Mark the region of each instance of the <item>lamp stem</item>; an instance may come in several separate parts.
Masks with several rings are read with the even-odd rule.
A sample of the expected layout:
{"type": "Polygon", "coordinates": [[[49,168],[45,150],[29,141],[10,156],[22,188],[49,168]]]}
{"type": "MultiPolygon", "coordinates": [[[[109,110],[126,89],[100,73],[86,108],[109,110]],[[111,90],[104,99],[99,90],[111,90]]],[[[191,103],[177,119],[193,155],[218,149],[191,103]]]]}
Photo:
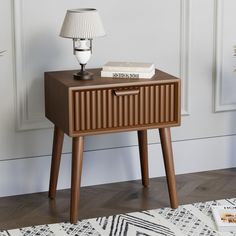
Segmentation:
{"type": "Polygon", "coordinates": [[[76,55],[76,49],[75,51],[76,45],[75,47],[76,41],[78,39],[74,38],[73,39],[73,54],[76,55]]]}
{"type": "Polygon", "coordinates": [[[90,45],[91,55],[93,50],[92,40],[91,38],[90,41],[90,45]]]}
{"type": "Polygon", "coordinates": [[[85,64],[80,64],[81,66],[81,72],[83,73],[85,70],[85,64]]]}

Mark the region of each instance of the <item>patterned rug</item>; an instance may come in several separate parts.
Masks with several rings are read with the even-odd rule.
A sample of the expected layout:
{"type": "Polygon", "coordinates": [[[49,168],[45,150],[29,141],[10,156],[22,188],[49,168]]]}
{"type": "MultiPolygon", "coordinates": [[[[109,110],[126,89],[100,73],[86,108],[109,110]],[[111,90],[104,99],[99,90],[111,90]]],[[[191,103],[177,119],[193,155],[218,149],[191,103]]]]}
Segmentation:
{"type": "Polygon", "coordinates": [[[122,214],[106,217],[101,217],[79,221],[77,224],[73,225],[69,223],[62,223],[36,226],[4,231],[0,231],[0,236],[57,236],[55,235],[64,236],[155,236],[159,235],[166,236],[224,236],[230,235],[231,236],[236,235],[236,231],[223,233],[217,231],[212,217],[211,206],[220,205],[236,205],[236,198],[228,199],[185,205],[180,206],[177,210],[173,210],[170,208],[164,208],[145,211],[132,213],[122,214]]]}

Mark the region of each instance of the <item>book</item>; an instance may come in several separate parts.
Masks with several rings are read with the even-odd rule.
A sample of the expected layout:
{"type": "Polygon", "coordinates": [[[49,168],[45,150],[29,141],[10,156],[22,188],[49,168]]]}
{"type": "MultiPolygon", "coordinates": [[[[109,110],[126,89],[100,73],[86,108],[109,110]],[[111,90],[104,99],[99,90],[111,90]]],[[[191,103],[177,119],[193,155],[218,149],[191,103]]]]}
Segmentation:
{"type": "Polygon", "coordinates": [[[221,206],[212,206],[212,211],[214,220],[217,227],[218,231],[226,231],[224,232],[236,231],[236,206],[231,206],[223,205],[221,206]]]}
{"type": "Polygon", "coordinates": [[[103,71],[120,72],[130,72],[135,73],[133,72],[143,73],[147,73],[152,71],[156,68],[154,68],[154,64],[150,63],[132,62],[107,62],[102,68],[103,71]]]}
{"type": "Polygon", "coordinates": [[[141,78],[145,79],[149,79],[153,77],[155,73],[155,70],[153,70],[149,72],[127,72],[119,71],[121,72],[103,71],[103,69],[101,72],[101,76],[104,77],[121,78],[126,78],[137,79],[141,78]]]}

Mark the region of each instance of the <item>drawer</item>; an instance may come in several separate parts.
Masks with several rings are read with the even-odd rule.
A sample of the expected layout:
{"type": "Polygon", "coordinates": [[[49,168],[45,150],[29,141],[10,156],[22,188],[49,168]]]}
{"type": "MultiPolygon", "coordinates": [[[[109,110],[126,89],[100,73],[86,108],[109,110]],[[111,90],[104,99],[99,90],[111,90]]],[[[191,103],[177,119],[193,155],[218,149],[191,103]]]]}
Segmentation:
{"type": "Polygon", "coordinates": [[[113,131],[117,129],[122,130],[122,129],[127,130],[142,128],[149,126],[149,128],[165,125],[179,123],[179,82],[171,82],[173,83],[154,84],[142,86],[114,87],[116,88],[89,89],[87,90],[73,90],[71,95],[72,97],[72,118],[71,133],[91,133],[106,129],[106,132],[113,131]]]}

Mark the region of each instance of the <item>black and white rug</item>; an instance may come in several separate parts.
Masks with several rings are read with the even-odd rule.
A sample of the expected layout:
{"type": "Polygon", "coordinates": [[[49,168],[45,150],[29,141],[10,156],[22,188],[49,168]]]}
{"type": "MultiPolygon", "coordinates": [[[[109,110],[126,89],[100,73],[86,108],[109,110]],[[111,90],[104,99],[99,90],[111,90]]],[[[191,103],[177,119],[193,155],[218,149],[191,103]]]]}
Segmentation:
{"type": "Polygon", "coordinates": [[[170,208],[164,208],[132,213],[122,214],[106,217],[101,217],[80,221],[75,225],[68,223],[62,223],[36,226],[4,231],[0,231],[0,236],[78,236],[155,236],[159,235],[166,236],[225,236],[236,236],[236,232],[226,232],[222,233],[217,231],[212,217],[211,206],[216,205],[236,205],[236,198],[228,199],[185,205],[180,206],[178,209],[173,210],[170,208]]]}

